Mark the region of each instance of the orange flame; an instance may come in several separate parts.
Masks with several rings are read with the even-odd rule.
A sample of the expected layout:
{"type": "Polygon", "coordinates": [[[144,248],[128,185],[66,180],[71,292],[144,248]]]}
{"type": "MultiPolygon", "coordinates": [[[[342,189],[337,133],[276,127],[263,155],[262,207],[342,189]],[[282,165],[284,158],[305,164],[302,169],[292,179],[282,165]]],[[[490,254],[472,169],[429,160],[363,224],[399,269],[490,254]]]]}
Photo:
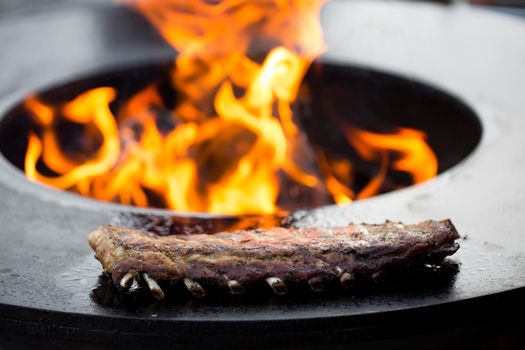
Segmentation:
{"type": "MultiPolygon", "coordinates": [[[[431,148],[424,142],[425,134],[419,131],[407,128],[399,128],[399,131],[394,134],[387,135],[377,134],[356,128],[352,128],[346,135],[348,140],[357,150],[362,158],[371,161],[377,157],[377,150],[381,150],[381,155],[385,154],[386,151],[399,153],[399,159],[393,161],[391,167],[396,170],[407,172],[412,176],[414,183],[420,183],[428,180],[432,178],[437,174],[438,166],[437,158],[431,148]]],[[[382,160],[382,164],[388,162],[382,160]]]]}
{"type": "Polygon", "coordinates": [[[396,133],[388,134],[375,133],[352,126],[346,130],[345,135],[348,141],[352,145],[363,160],[380,164],[377,174],[373,175],[366,185],[356,195],[346,184],[353,183],[351,168],[352,164],[347,160],[336,160],[329,164],[324,155],[320,157],[320,165],[325,174],[328,189],[333,196],[336,203],[342,204],[350,202],[354,199],[365,199],[380,193],[389,169],[409,173],[415,184],[424,182],[436,176],[438,169],[438,161],[435,154],[425,140],[426,136],[423,132],[407,128],[399,128],[396,133]]]}
{"type": "Polygon", "coordinates": [[[305,188],[320,189],[331,195],[336,203],[345,203],[379,193],[389,168],[410,173],[415,183],[425,181],[437,173],[437,162],[422,133],[404,128],[394,135],[376,134],[354,127],[345,135],[363,159],[381,163],[379,172],[358,192],[353,186],[355,168],[349,160],[332,160],[321,152],[317,153],[318,166],[325,180],[295,157],[302,148],[303,133],[294,122],[291,104],[296,100],[301,82],[312,61],[324,50],[319,16],[324,0],[225,0],[221,1],[199,0],[128,1],[146,16],[178,53],[171,77],[173,86],[181,96],[171,114],[175,127],[168,133],[159,129],[155,109],[164,108],[157,86],[153,84],[140,91],[113,114],[109,104],[119,95],[116,89],[105,87],[89,90],[68,103],[50,106],[34,97],[27,98],[25,106],[32,114],[41,134],[30,132],[25,162],[26,176],[31,180],[102,200],[145,207],[162,205],[175,210],[230,214],[273,214],[280,210],[277,204],[282,188],[282,174],[305,188]],[[82,151],[76,152],[63,146],[57,134],[57,126],[64,120],[82,127],[82,151]],[[39,162],[49,170],[46,176],[39,168],[39,162]]]}

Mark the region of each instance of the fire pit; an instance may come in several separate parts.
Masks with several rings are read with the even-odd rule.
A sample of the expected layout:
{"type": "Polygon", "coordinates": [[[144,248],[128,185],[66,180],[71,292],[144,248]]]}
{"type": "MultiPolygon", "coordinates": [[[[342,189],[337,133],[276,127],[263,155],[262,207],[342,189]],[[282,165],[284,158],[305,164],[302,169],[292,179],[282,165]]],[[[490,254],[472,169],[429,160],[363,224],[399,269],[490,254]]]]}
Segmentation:
{"type": "Polygon", "coordinates": [[[234,215],[258,215],[277,214],[294,209],[338,203],[344,204],[426,181],[460,161],[474,148],[480,138],[481,128],[475,115],[454,98],[426,86],[369,70],[311,62],[324,50],[319,15],[323,0],[304,3],[293,1],[286,5],[271,1],[254,6],[248,3],[223,2],[219,5],[197,0],[186,3],[167,3],[136,0],[133,6],[147,17],[177,53],[172,63],[130,68],[89,77],[32,93],[8,113],[0,130],[2,153],[25,173],[29,180],[99,200],[143,207],[159,207],[179,211],[234,215]],[[450,146],[448,136],[462,140],[450,146]],[[235,24],[225,31],[225,23],[235,24]]]}
{"type": "MultiPolygon", "coordinates": [[[[144,345],[178,344],[198,347],[218,343],[239,347],[328,345],[381,339],[399,344],[408,341],[391,338],[417,336],[411,342],[426,342],[420,335],[436,332],[458,342],[465,334],[487,340],[478,333],[490,324],[488,314],[500,310],[512,321],[512,311],[523,305],[525,278],[524,246],[516,230],[523,220],[517,215],[523,207],[520,180],[522,140],[517,132],[523,123],[519,116],[519,93],[525,73],[514,54],[497,39],[511,33],[517,37],[525,32],[524,24],[494,15],[414,5],[368,2],[332,3],[324,13],[329,51],[309,72],[305,85],[311,94],[298,104],[302,126],[314,146],[351,159],[360,166],[361,190],[379,172],[380,164],[359,162],[343,136],[333,134],[349,123],[385,135],[391,125],[421,131],[438,159],[440,176],[431,181],[340,208],[321,201],[288,196],[284,208],[319,207],[315,210],[295,213],[297,225],[343,224],[348,220],[374,222],[390,219],[413,222],[425,219],[451,217],[465,237],[457,257],[460,267],[457,277],[423,283],[417,288],[395,288],[364,295],[341,294],[325,298],[309,295],[304,297],[191,301],[157,304],[149,300],[124,300],[113,294],[84,240],[88,231],[101,224],[114,221],[127,225],[145,224],[175,233],[183,227],[222,229],[238,219],[234,216],[193,214],[98,201],[28,182],[23,172],[28,146],[28,131],[36,130],[32,114],[26,107],[28,93],[35,93],[45,101],[67,101],[90,89],[107,84],[121,91],[146,85],[166,75],[172,53],[139,15],[119,7],[86,7],[30,17],[0,28],[0,36],[19,38],[8,42],[7,59],[18,73],[1,77],[2,101],[0,131],[1,168],[0,173],[0,234],[6,246],[0,256],[0,327],[6,345],[14,340],[37,343],[42,336],[67,342],[144,345]],[[490,28],[493,49],[472,44],[470,51],[456,49],[462,43],[472,43],[472,37],[490,28]],[[25,65],[16,58],[30,53],[40,56],[43,67],[34,75],[24,74],[25,65]],[[32,51],[31,26],[41,28],[52,51],[32,51]],[[506,57],[510,64],[484,69],[477,57],[496,62],[506,57]],[[69,34],[49,23],[61,23],[76,29],[69,34]],[[75,54],[62,64],[54,65],[68,49],[75,54]],[[453,34],[439,29],[442,22],[455,25],[453,34]],[[123,37],[122,28],[133,28],[133,32],[123,37]],[[405,32],[404,22],[413,23],[410,31],[405,32]],[[453,52],[454,62],[442,52],[453,52]],[[362,62],[379,68],[360,66],[362,62]]],[[[383,193],[410,185],[405,176],[391,172],[378,192],[383,193]]],[[[73,128],[60,131],[65,144],[73,128]]]]}
{"type": "MultiPolygon", "coordinates": [[[[477,117],[469,108],[456,98],[426,84],[365,68],[319,62],[315,65],[303,87],[312,93],[297,105],[300,123],[311,144],[308,149],[312,154],[301,151],[306,159],[314,158],[316,150],[324,161],[340,161],[334,166],[347,166],[350,173],[353,169],[355,180],[354,187],[360,199],[376,194],[398,189],[411,184],[411,177],[426,179],[434,174],[434,155],[439,165],[439,172],[445,171],[463,159],[475,148],[481,136],[481,126],[477,117]],[[381,157],[366,159],[360,158],[360,147],[354,148],[342,130],[349,126],[363,133],[363,142],[369,142],[365,137],[374,137],[386,144],[385,149],[370,143],[368,147],[379,154],[390,154],[414,159],[405,172],[396,171],[391,161],[381,162],[381,157]],[[364,130],[361,126],[382,131],[377,133],[364,130]],[[452,145],[449,141],[450,137],[459,140],[452,145]],[[423,153],[420,157],[416,154],[421,148],[423,153]],[[413,142],[414,152],[409,148],[413,142]]],[[[132,94],[156,81],[160,86],[170,73],[169,63],[160,63],[91,76],[38,93],[50,101],[68,101],[88,91],[107,86],[132,94]]],[[[0,151],[14,165],[28,174],[37,171],[36,166],[23,165],[29,158],[28,135],[38,133],[45,141],[50,131],[34,123],[35,106],[46,106],[32,97],[8,110],[0,126],[0,151]]],[[[57,118],[56,129],[52,129],[57,141],[47,142],[43,145],[44,157],[34,162],[53,174],[45,164],[45,160],[62,159],[82,148],[94,148],[93,143],[100,147],[100,138],[85,136],[81,124],[57,118]],[[61,154],[45,156],[47,150],[55,152],[56,144],[64,149],[61,154]]],[[[288,180],[285,192],[280,196],[281,208],[290,210],[332,204],[334,199],[288,180]]],[[[170,123],[168,109],[162,109],[163,116],[157,117],[157,123],[170,123]]],[[[328,186],[336,176],[330,172],[324,178],[328,186]]],[[[113,105],[124,105],[127,97],[113,101],[113,105]]],[[[204,166],[204,171],[213,172],[213,164],[204,166]]],[[[56,178],[38,175],[47,178],[52,188],[56,178]]],[[[133,123],[129,128],[122,126],[121,133],[136,127],[133,123]]],[[[163,207],[167,203],[157,198],[157,205],[163,207]]],[[[147,204],[155,207],[155,202],[148,198],[147,204]]],[[[229,158],[219,159],[215,162],[228,162],[229,158]]],[[[81,150],[84,155],[95,152],[81,150]]],[[[174,94],[167,89],[166,95],[174,94]]],[[[106,201],[112,197],[102,196],[106,201]]],[[[129,204],[137,204],[131,199],[129,204]]]]}

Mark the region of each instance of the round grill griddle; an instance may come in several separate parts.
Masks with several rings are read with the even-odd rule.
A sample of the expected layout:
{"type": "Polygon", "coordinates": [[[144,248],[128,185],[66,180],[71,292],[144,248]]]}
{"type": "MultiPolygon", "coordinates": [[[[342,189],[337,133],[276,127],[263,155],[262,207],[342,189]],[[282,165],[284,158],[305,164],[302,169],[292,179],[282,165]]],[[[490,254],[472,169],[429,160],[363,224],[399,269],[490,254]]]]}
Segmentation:
{"type": "MultiPolygon", "coordinates": [[[[480,116],[483,127],[483,139],[472,155],[431,182],[345,207],[324,207],[301,218],[301,224],[343,224],[348,221],[381,222],[387,219],[409,222],[450,217],[464,237],[455,258],[461,264],[457,277],[413,286],[375,290],[371,293],[277,297],[185,300],[162,303],[119,301],[100,274],[101,269],[86,242],[87,234],[97,226],[115,220],[123,209],[117,205],[103,204],[29,183],[22,174],[2,158],[0,164],[0,327],[4,345],[22,341],[30,345],[87,343],[94,345],[203,347],[208,346],[253,347],[314,346],[386,339],[439,332],[459,341],[467,334],[477,334],[487,324],[493,332],[507,327],[525,301],[525,241],[523,237],[525,198],[525,153],[523,93],[525,89],[525,47],[520,43],[525,34],[525,23],[500,15],[458,8],[371,1],[335,2],[326,7],[323,19],[329,50],[324,59],[342,63],[360,63],[428,81],[464,99],[480,116]],[[460,336],[454,331],[458,327],[466,330],[460,336]]],[[[61,8],[45,14],[29,14],[0,21],[3,69],[0,73],[1,114],[28,92],[87,72],[167,58],[172,53],[142,18],[123,8],[108,6],[61,8]]],[[[445,341],[442,337],[431,343],[437,347],[445,341]]]]}

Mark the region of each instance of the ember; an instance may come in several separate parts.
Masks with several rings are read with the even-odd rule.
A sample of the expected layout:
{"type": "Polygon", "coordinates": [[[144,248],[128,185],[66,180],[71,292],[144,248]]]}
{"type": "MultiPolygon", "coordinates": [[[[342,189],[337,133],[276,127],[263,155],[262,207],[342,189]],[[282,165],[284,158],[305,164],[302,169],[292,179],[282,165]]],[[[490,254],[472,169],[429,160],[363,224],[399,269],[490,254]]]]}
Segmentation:
{"type": "Polygon", "coordinates": [[[437,158],[425,141],[425,133],[403,127],[386,134],[368,131],[355,125],[345,125],[346,140],[363,160],[377,164],[377,170],[364,185],[355,182],[355,166],[350,159],[342,159],[310,146],[293,104],[309,96],[307,89],[301,89],[301,83],[312,62],[324,49],[319,17],[324,0],[304,1],[265,0],[256,2],[241,0],[210,1],[202,0],[182,1],[178,0],[162,1],[139,0],[127,2],[146,16],[178,53],[171,74],[171,84],[178,97],[167,103],[158,84],[151,84],[123,102],[116,103],[121,92],[112,87],[99,87],[86,91],[66,103],[51,103],[40,97],[30,96],[24,106],[32,114],[39,130],[29,133],[25,165],[26,176],[31,180],[98,199],[143,207],[160,206],[175,210],[206,212],[218,214],[272,214],[291,208],[285,196],[293,196],[282,189],[291,184],[325,203],[345,203],[383,193],[383,184],[390,171],[407,172],[414,183],[424,182],[437,174],[437,158]],[[82,129],[82,137],[72,149],[61,142],[57,127],[65,122],[82,129]],[[166,114],[171,124],[165,127],[166,114]]]}

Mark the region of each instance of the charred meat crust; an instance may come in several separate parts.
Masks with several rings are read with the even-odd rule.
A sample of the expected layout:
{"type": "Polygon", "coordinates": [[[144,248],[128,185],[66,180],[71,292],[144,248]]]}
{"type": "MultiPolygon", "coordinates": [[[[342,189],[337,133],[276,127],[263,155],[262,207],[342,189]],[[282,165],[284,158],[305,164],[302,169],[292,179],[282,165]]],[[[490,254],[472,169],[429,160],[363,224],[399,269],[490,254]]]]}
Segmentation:
{"type": "Polygon", "coordinates": [[[438,221],[427,221],[412,225],[405,225],[399,222],[387,222],[378,225],[354,224],[337,228],[278,228],[234,231],[213,234],[158,236],[141,231],[106,225],[99,227],[89,235],[89,243],[106,272],[110,273],[116,285],[121,285],[123,277],[127,285],[130,278],[145,274],[155,280],[184,281],[188,280],[230,288],[231,292],[238,291],[244,286],[266,280],[273,288],[280,283],[299,283],[306,282],[319,288],[319,281],[338,278],[343,285],[351,285],[356,277],[373,278],[386,268],[405,267],[427,262],[439,262],[445,257],[454,253],[460,246],[454,241],[460,237],[450,220],[438,221]]]}

